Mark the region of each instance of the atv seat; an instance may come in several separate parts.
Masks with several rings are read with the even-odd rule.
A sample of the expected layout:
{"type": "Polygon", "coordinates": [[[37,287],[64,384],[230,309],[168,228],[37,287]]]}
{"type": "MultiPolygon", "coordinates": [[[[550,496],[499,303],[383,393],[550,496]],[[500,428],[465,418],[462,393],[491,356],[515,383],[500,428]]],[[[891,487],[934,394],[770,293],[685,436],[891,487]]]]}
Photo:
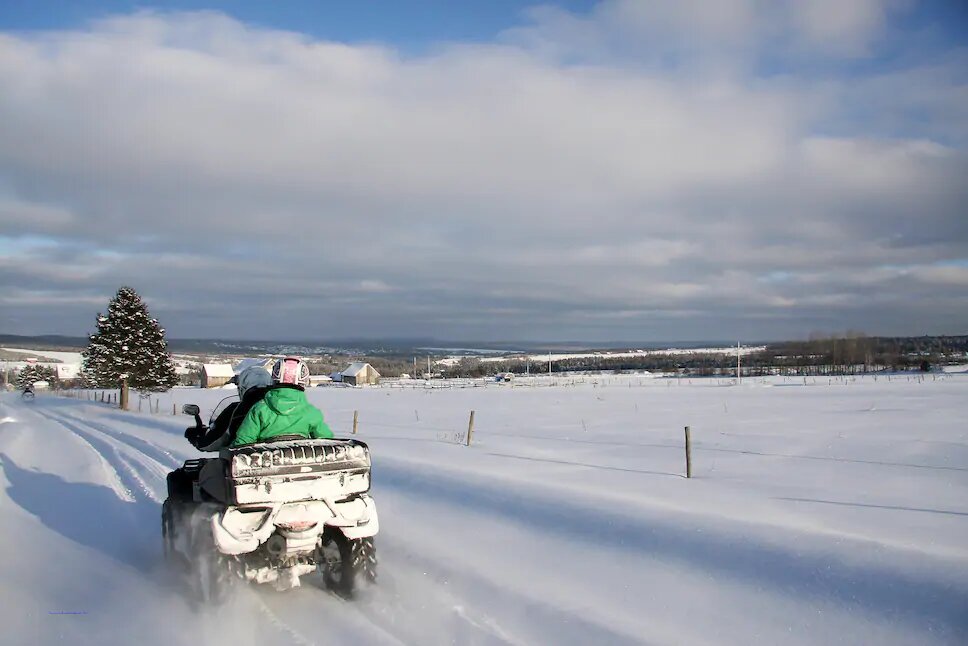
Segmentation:
{"type": "Polygon", "coordinates": [[[297,434],[283,434],[266,439],[259,443],[272,443],[284,441],[303,440],[309,439],[304,436],[297,434]]]}

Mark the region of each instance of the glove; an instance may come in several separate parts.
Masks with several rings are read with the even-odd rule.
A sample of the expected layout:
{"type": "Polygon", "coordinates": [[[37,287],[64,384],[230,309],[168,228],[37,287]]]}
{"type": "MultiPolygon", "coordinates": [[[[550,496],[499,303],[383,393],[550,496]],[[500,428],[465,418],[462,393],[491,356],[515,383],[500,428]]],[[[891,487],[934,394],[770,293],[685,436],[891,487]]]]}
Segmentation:
{"type": "Polygon", "coordinates": [[[194,426],[186,429],[184,436],[193,446],[197,446],[204,432],[204,428],[194,426]]]}

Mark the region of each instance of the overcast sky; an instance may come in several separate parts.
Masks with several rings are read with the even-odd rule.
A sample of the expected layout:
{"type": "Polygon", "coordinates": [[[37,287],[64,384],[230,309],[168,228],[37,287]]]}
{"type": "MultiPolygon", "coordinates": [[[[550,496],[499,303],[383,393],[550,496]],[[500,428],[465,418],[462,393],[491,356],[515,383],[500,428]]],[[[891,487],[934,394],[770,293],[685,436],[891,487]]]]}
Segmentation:
{"type": "Polygon", "coordinates": [[[407,336],[476,340],[622,340],[781,339],[854,329],[873,334],[968,334],[968,10],[965,3],[894,0],[666,0],[552,4],[419,2],[333,3],[226,3],[171,2],[149,11],[120,0],[84,3],[13,2],[0,16],[0,333],[85,335],[119,285],[135,286],[172,337],[290,339],[407,336]]]}

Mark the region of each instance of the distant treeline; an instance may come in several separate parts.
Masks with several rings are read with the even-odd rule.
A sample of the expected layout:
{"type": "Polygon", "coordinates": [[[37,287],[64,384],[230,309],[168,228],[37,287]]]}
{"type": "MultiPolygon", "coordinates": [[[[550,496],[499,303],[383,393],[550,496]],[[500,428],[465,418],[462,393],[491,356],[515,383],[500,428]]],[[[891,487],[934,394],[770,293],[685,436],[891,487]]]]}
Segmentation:
{"type": "MultiPolygon", "coordinates": [[[[938,365],[968,360],[968,336],[880,337],[868,337],[858,333],[849,333],[843,336],[815,337],[805,341],[790,341],[768,344],[764,350],[743,356],[740,363],[742,376],[756,376],[772,374],[807,375],[854,374],[887,370],[929,370],[938,365]]],[[[619,373],[635,371],[670,372],[699,376],[736,375],[736,354],[710,353],[689,354],[655,354],[627,357],[577,357],[553,361],[551,367],[554,372],[614,371],[619,373]]],[[[504,372],[541,374],[549,371],[548,362],[533,362],[529,365],[521,361],[486,362],[470,358],[442,371],[445,377],[482,377],[504,372]]]]}
{"type": "Polygon", "coordinates": [[[968,350],[968,335],[949,336],[895,337],[868,337],[858,333],[853,333],[842,337],[812,338],[806,341],[791,341],[767,345],[766,351],[756,354],[755,361],[761,365],[771,365],[789,374],[849,374],[885,370],[929,370],[937,365],[965,361],[968,350]]]}

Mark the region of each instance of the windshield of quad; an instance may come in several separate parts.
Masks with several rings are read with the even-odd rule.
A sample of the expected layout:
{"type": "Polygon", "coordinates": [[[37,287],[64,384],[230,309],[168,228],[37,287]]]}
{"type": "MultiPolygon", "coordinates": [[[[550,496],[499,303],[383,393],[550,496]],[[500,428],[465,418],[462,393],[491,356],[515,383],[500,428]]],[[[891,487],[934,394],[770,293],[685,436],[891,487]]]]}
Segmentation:
{"type": "Polygon", "coordinates": [[[239,401],[239,396],[236,394],[222,399],[212,412],[209,422],[209,428],[213,425],[215,421],[228,405],[239,401]]]}

